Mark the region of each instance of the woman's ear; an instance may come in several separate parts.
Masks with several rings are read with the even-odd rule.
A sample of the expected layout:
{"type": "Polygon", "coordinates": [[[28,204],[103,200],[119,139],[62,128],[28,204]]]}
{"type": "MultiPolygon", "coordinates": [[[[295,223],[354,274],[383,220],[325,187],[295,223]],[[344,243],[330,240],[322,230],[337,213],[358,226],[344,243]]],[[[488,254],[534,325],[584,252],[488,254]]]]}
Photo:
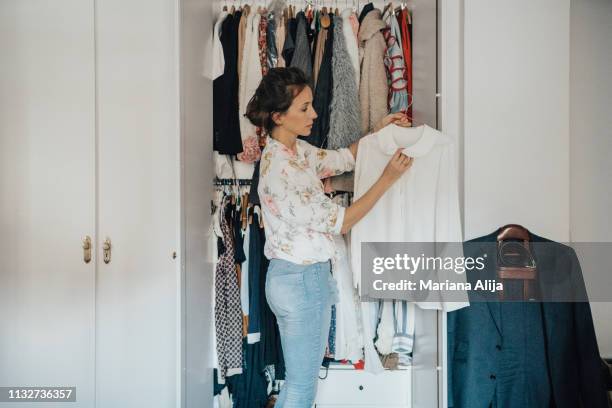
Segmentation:
{"type": "Polygon", "coordinates": [[[271,117],[274,123],[278,126],[282,125],[282,114],[278,112],[273,112],[271,117]]]}

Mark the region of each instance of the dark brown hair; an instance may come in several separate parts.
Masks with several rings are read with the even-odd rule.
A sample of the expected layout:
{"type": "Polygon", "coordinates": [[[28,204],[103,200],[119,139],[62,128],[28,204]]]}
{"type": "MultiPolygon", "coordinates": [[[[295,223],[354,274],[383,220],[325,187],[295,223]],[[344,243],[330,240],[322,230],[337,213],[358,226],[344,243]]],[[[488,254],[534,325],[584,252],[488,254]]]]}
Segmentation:
{"type": "Polygon", "coordinates": [[[308,79],[301,69],[293,67],[288,68],[273,68],[264,76],[250,101],[249,101],[245,115],[253,125],[263,127],[269,134],[276,125],[271,117],[274,112],[283,113],[290,107],[295,96],[301,92],[308,84],[308,79]]]}

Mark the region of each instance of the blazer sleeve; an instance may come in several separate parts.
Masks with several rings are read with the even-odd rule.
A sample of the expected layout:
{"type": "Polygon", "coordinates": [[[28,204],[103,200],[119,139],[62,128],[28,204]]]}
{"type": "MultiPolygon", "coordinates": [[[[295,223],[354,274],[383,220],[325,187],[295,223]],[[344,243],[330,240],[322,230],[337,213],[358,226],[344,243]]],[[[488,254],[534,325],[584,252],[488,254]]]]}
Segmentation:
{"type": "MultiPolygon", "coordinates": [[[[601,408],[609,408],[609,400],[606,382],[601,369],[601,359],[599,351],[589,303],[583,297],[573,304],[573,315],[576,339],[576,357],[578,361],[580,384],[580,394],[582,402],[582,406],[586,407],[601,408]]],[[[580,263],[574,250],[570,248],[570,254],[572,270],[572,274],[578,289],[586,294],[580,263]]]]}

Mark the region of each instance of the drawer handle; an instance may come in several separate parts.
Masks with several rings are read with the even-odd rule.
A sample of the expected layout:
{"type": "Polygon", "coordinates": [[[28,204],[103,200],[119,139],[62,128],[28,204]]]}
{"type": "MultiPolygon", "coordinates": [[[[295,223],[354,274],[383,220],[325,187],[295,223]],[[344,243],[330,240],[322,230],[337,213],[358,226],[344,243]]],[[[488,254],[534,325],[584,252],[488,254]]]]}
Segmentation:
{"type": "Polygon", "coordinates": [[[359,388],[359,390],[363,390],[364,389],[363,385],[360,385],[359,388]]]}

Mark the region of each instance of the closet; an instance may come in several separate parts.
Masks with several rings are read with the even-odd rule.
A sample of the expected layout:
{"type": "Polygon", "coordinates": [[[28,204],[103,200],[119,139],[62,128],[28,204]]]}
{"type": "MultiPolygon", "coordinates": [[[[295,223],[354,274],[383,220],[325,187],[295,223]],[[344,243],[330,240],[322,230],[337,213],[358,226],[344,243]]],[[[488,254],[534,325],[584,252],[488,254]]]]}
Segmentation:
{"type": "MultiPolygon", "coordinates": [[[[185,259],[181,249],[181,158],[178,41],[178,4],[170,1],[94,1],[66,0],[51,2],[27,1],[5,1],[0,5],[1,47],[4,53],[0,83],[1,152],[2,174],[1,191],[2,269],[0,275],[0,317],[5,323],[0,331],[0,385],[5,386],[76,386],[76,407],[179,407],[181,396],[181,263],[185,259]]],[[[18,406],[34,406],[38,403],[19,402],[18,406]]]]}
{"type": "MultiPolygon", "coordinates": [[[[316,400],[317,407],[386,407],[441,406],[444,380],[443,360],[444,340],[443,332],[444,314],[439,311],[417,309],[415,322],[416,332],[412,365],[404,366],[397,370],[387,370],[375,376],[366,370],[356,369],[350,364],[330,364],[329,368],[322,368],[316,400]]],[[[250,30],[250,20],[255,19],[259,28],[259,44],[269,42],[272,36],[263,34],[258,20],[265,20],[268,25],[273,18],[276,25],[281,24],[286,20],[277,17],[278,7],[270,5],[268,13],[257,14],[252,18],[255,8],[260,9],[266,4],[259,2],[250,3],[251,11],[247,8],[240,8],[244,3],[230,2],[216,2],[215,17],[215,26],[219,36],[215,41],[217,53],[213,54],[213,61],[207,62],[213,67],[218,67],[217,59],[225,62],[225,71],[219,69],[212,76],[215,82],[214,110],[216,123],[214,149],[224,156],[217,156],[216,176],[231,185],[233,176],[239,179],[240,183],[249,181],[250,173],[242,170],[249,165],[230,159],[230,154],[236,146],[240,146],[240,136],[226,125],[227,121],[219,118],[235,115],[236,107],[231,105],[227,99],[219,96],[231,95],[233,91],[228,81],[238,78],[240,91],[250,86],[256,86],[259,81],[250,84],[247,78],[250,71],[245,74],[247,68],[246,55],[254,56],[249,62],[256,71],[254,75],[261,77],[260,70],[269,69],[270,63],[266,64],[265,52],[270,50],[250,40],[247,32],[243,50],[239,46],[237,58],[232,48],[234,31],[241,35],[239,29],[231,29],[232,26],[238,26],[236,19],[248,21],[246,31],[250,30]],[[236,61],[242,66],[242,73],[238,75],[233,74],[236,61]],[[248,12],[248,18],[243,17],[248,12]],[[217,157],[224,157],[223,161],[217,157]],[[238,142],[234,142],[237,136],[238,142]]],[[[412,103],[412,118],[415,126],[425,124],[434,128],[438,127],[439,97],[438,58],[438,9],[436,3],[426,0],[395,4],[398,8],[406,6],[412,13],[411,21],[412,67],[410,74],[414,90],[409,99],[412,103]]],[[[326,7],[332,9],[337,6],[340,12],[352,8],[350,4],[337,4],[333,2],[324,2],[312,4],[295,2],[286,3],[297,8],[296,13],[303,11],[308,15],[315,15],[326,7]]],[[[328,134],[315,124],[312,134],[306,140],[317,147],[327,142],[332,148],[331,129],[328,134]]],[[[319,110],[324,106],[316,107],[321,95],[327,93],[326,88],[320,86],[320,79],[323,75],[324,65],[322,63],[319,78],[314,88],[314,106],[320,116],[327,114],[327,110],[319,110]]],[[[315,62],[322,43],[317,42],[321,35],[330,35],[322,27],[314,36],[312,48],[312,57],[315,62]]],[[[242,142],[245,150],[249,145],[251,129],[241,124],[242,142]]],[[[239,97],[241,109],[238,116],[242,116],[242,112],[254,89],[246,96],[241,93],[239,97]]],[[[301,58],[298,65],[291,61],[291,65],[310,71],[310,63],[304,64],[301,58]]],[[[373,5],[381,10],[394,5],[387,2],[380,2],[373,5]]],[[[303,38],[299,36],[292,38],[297,51],[299,41],[306,41],[306,33],[303,38]]],[[[309,19],[305,26],[314,28],[319,22],[316,17],[312,17],[312,24],[309,19]]],[[[334,30],[334,62],[340,47],[336,43],[336,30],[334,30]]],[[[234,348],[221,346],[221,350],[215,350],[224,355],[234,348]]],[[[220,297],[218,307],[223,309],[227,298],[220,297]]],[[[287,54],[282,66],[289,63],[292,54],[287,54]]],[[[223,335],[216,333],[217,343],[223,342],[223,335]]],[[[225,372],[227,366],[220,362],[220,371],[225,372]]],[[[229,390],[238,388],[232,379],[229,390]]],[[[248,356],[254,351],[246,351],[246,360],[250,361],[248,356]]],[[[220,198],[216,200],[215,207],[221,206],[220,198]]],[[[239,276],[245,276],[246,270],[242,268],[239,276]]],[[[361,10],[354,5],[358,17],[361,10]]],[[[379,90],[382,95],[387,94],[384,88],[379,90]]],[[[216,234],[221,238],[225,241],[225,234],[216,234]]],[[[237,362],[233,362],[229,367],[233,370],[237,362]]],[[[239,285],[244,285],[245,280],[241,277],[239,285]]],[[[236,328],[240,323],[232,323],[231,327],[236,328]]],[[[324,61],[328,52],[325,44],[324,61]]],[[[277,44],[274,49],[281,55],[277,44]]],[[[337,78],[333,78],[335,90],[337,78]]],[[[249,303],[241,302],[244,308],[249,303]]],[[[242,350],[251,350],[247,345],[242,350]]],[[[397,37],[398,44],[403,39],[397,37]]],[[[221,217],[217,212],[213,217],[221,217]]],[[[319,23],[324,27],[322,18],[319,23]]],[[[243,234],[236,232],[235,237],[243,234]]],[[[243,239],[236,238],[237,243],[243,239]]],[[[267,360],[264,365],[272,363],[267,360]]],[[[334,25],[338,17],[334,17],[334,25]]],[[[243,250],[248,253],[248,247],[243,250]]],[[[243,313],[248,316],[248,310],[243,313]]],[[[267,345],[262,347],[267,350],[267,345]]]]}

